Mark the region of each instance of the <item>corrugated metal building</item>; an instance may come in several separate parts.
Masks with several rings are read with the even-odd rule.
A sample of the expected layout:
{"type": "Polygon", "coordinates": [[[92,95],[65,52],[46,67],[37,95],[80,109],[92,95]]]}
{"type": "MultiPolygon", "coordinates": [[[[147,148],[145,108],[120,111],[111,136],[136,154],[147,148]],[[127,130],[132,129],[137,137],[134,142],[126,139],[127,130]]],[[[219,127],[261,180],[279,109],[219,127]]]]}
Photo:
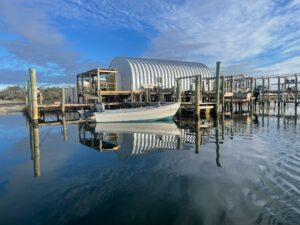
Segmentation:
{"type": "MultiPolygon", "coordinates": [[[[166,60],[154,59],[137,58],[129,57],[115,57],[112,61],[109,67],[118,71],[116,76],[117,90],[130,90],[132,86],[133,90],[144,89],[142,88],[160,85],[164,88],[170,88],[175,86],[175,79],[179,77],[189,76],[194,75],[200,75],[205,78],[212,77],[212,73],[210,69],[205,65],[201,63],[187,62],[166,60]]],[[[183,79],[182,82],[182,90],[189,90],[191,86],[192,79],[183,79]]]]}

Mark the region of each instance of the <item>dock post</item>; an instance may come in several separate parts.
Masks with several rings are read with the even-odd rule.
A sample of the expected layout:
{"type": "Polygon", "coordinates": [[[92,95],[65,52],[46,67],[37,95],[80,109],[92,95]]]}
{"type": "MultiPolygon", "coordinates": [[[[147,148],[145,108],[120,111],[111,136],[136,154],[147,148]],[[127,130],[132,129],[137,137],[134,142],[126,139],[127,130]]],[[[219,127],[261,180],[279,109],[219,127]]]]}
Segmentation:
{"type": "Polygon", "coordinates": [[[65,114],[65,90],[66,89],[62,88],[62,95],[61,104],[61,108],[62,116],[66,115],[65,114]]]}
{"type": "Polygon", "coordinates": [[[198,120],[200,116],[200,93],[201,89],[200,76],[196,76],[195,83],[196,87],[195,88],[195,116],[196,120],[198,120]]]}
{"type": "Polygon", "coordinates": [[[277,87],[278,85],[277,94],[278,107],[279,109],[280,104],[280,78],[278,75],[278,82],[277,87]]]}
{"type": "Polygon", "coordinates": [[[266,78],[262,77],[262,87],[263,85],[262,92],[262,103],[264,106],[265,98],[265,79],[266,78]]]}
{"type": "Polygon", "coordinates": [[[234,95],[233,97],[234,86],[233,88],[234,83],[234,79],[232,75],[231,74],[230,80],[231,86],[230,84],[231,88],[232,89],[230,89],[232,94],[230,107],[230,111],[232,114],[233,110],[233,99],[234,95]]]}
{"type": "Polygon", "coordinates": [[[27,107],[29,117],[32,118],[32,101],[31,96],[32,98],[31,89],[30,80],[27,81],[28,85],[27,87],[28,91],[27,93],[28,103],[28,109],[27,107]]]}
{"type": "Polygon", "coordinates": [[[268,95],[267,100],[269,106],[270,104],[270,78],[266,79],[268,80],[268,95]]]}
{"type": "MultiPolygon", "coordinates": [[[[77,102],[80,103],[79,94],[80,90],[79,92],[79,75],[76,76],[77,92],[77,102]]],[[[75,101],[75,98],[74,99],[75,101]]]]}
{"type": "Polygon", "coordinates": [[[299,76],[295,75],[295,108],[297,109],[295,109],[297,112],[298,98],[298,77],[299,76]]]}
{"type": "Polygon", "coordinates": [[[216,108],[216,115],[220,114],[219,113],[220,96],[220,66],[221,62],[218,61],[216,64],[216,79],[215,92],[216,108]]]}
{"type": "Polygon", "coordinates": [[[82,103],[85,103],[84,90],[84,83],[83,76],[81,76],[81,91],[82,103]]]}
{"type": "Polygon", "coordinates": [[[131,107],[133,107],[134,101],[134,94],[133,87],[131,84],[131,93],[130,97],[131,101],[131,107]]]}
{"type": "Polygon", "coordinates": [[[101,102],[102,102],[101,89],[100,80],[100,76],[98,68],[97,71],[97,89],[98,101],[101,102]]]}
{"type": "Polygon", "coordinates": [[[25,107],[28,113],[28,107],[29,109],[28,104],[28,81],[27,84],[25,95],[25,107]]]}
{"type": "Polygon", "coordinates": [[[181,102],[181,83],[179,79],[177,79],[176,82],[176,98],[178,102],[181,102]]]}
{"type": "Polygon", "coordinates": [[[224,112],[225,108],[224,104],[225,102],[225,78],[226,77],[222,76],[222,97],[221,102],[222,108],[222,112],[224,112]]]}
{"type": "Polygon", "coordinates": [[[31,86],[30,84],[31,89],[31,93],[32,109],[32,119],[34,122],[38,122],[38,113],[37,96],[36,78],[36,70],[34,68],[30,68],[29,71],[30,76],[30,80],[31,86]]]}
{"type": "Polygon", "coordinates": [[[145,88],[144,95],[145,93],[145,103],[147,104],[149,101],[149,88],[145,88]]]}

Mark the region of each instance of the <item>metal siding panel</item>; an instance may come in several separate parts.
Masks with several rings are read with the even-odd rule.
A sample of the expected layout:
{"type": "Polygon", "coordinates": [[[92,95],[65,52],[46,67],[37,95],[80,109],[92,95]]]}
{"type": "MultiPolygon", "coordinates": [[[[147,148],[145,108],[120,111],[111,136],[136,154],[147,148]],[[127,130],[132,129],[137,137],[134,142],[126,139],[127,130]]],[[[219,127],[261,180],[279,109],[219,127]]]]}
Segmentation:
{"type": "Polygon", "coordinates": [[[141,72],[139,76],[140,78],[140,83],[138,88],[141,89],[141,86],[144,82],[145,84],[145,78],[147,75],[147,73],[145,67],[145,63],[142,61],[140,60],[138,61],[140,66],[141,72]]]}
{"type": "Polygon", "coordinates": [[[169,64],[168,66],[166,63],[166,66],[168,70],[167,80],[166,85],[167,88],[171,88],[171,77],[173,76],[172,71],[172,65],[169,64]]]}
{"type": "MultiPolygon", "coordinates": [[[[209,68],[205,65],[200,63],[193,63],[176,61],[164,60],[147,59],[126,57],[117,57],[111,62],[110,68],[118,69],[119,75],[117,81],[117,87],[121,87],[125,90],[129,90],[132,83],[134,90],[141,88],[141,84],[147,83],[157,85],[156,77],[162,77],[163,83],[164,86],[169,88],[175,85],[175,78],[185,76],[196,75],[200,72],[203,77],[212,77],[212,73],[209,68]]],[[[188,90],[190,81],[187,82],[185,78],[182,83],[183,90],[188,90]]]]}
{"type": "Polygon", "coordinates": [[[171,70],[172,76],[170,78],[170,85],[171,87],[175,86],[175,78],[177,73],[175,69],[175,65],[173,65],[171,66],[171,70]]]}
{"type": "Polygon", "coordinates": [[[150,85],[150,77],[154,77],[155,75],[156,72],[157,74],[157,70],[155,64],[151,62],[149,62],[149,66],[151,73],[150,73],[148,78],[149,82],[150,85]]]}
{"type": "Polygon", "coordinates": [[[145,70],[144,81],[144,83],[147,83],[148,85],[149,81],[149,77],[151,77],[151,66],[150,68],[151,63],[149,62],[144,61],[146,60],[142,60],[145,70]]]}
{"type": "Polygon", "coordinates": [[[162,70],[163,71],[161,75],[162,81],[161,85],[163,85],[164,86],[166,81],[167,73],[166,75],[167,71],[165,66],[162,62],[158,64],[161,66],[162,70]]]}
{"type": "MultiPolygon", "coordinates": [[[[183,76],[188,76],[189,75],[187,70],[186,69],[185,65],[182,65],[182,68],[184,72],[183,76]]],[[[182,85],[184,90],[187,90],[187,79],[183,79],[183,84],[182,85]]]]}
{"type": "MultiPolygon", "coordinates": [[[[137,85],[138,81],[139,83],[137,75],[138,71],[136,64],[136,62],[132,60],[129,60],[130,64],[131,64],[132,72],[133,72],[132,75],[132,83],[131,83],[133,90],[136,90],[137,85]]],[[[128,85],[127,86],[127,90],[130,90],[131,86],[130,88],[130,84],[128,85]]]]}
{"type": "Polygon", "coordinates": [[[137,71],[136,77],[137,79],[136,85],[136,89],[139,89],[141,84],[141,75],[143,71],[142,70],[141,65],[138,61],[137,59],[135,62],[137,69],[138,73],[137,71]]]}
{"type": "Polygon", "coordinates": [[[155,75],[154,80],[155,78],[154,84],[157,85],[157,77],[162,77],[164,72],[163,73],[162,65],[161,67],[160,63],[158,63],[156,64],[158,68],[158,73],[155,75]]]}

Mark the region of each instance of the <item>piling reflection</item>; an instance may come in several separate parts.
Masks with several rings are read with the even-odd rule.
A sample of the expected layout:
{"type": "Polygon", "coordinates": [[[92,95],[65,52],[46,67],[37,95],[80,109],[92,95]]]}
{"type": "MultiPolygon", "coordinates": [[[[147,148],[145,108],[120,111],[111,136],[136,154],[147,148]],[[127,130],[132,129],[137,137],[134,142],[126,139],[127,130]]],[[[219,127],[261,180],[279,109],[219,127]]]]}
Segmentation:
{"type": "MultiPolygon", "coordinates": [[[[217,118],[216,121],[215,133],[216,141],[216,165],[219,167],[221,167],[220,158],[220,150],[219,133],[219,121],[217,118]]],[[[221,118],[223,119],[221,119],[222,129],[222,140],[224,140],[224,113],[221,118]]]]}
{"type": "Polygon", "coordinates": [[[34,172],[34,176],[37,177],[41,176],[40,161],[40,146],[39,133],[38,124],[36,123],[31,123],[29,124],[30,142],[31,154],[31,158],[33,161],[34,172]]]}
{"type": "Polygon", "coordinates": [[[63,139],[65,143],[67,140],[67,131],[66,118],[64,114],[62,117],[62,127],[63,139]]]}

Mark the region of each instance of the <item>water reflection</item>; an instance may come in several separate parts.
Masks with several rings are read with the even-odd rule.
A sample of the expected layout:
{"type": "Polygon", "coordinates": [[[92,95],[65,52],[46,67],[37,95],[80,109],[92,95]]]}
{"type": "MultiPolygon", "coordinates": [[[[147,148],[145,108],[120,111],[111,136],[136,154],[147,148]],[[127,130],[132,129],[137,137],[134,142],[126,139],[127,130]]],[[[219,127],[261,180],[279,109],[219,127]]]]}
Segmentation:
{"type": "MultiPolygon", "coordinates": [[[[254,114],[253,117],[249,116],[237,116],[226,118],[225,114],[221,115],[220,119],[211,121],[204,120],[182,119],[175,123],[173,122],[133,123],[104,123],[78,124],[78,139],[81,144],[100,152],[114,152],[119,160],[125,160],[135,156],[142,156],[147,154],[169,150],[182,150],[184,144],[190,144],[194,145],[194,150],[197,155],[201,152],[201,145],[208,143],[215,143],[216,167],[222,167],[221,162],[221,153],[220,146],[224,143],[226,135],[233,139],[234,134],[248,133],[250,136],[252,129],[252,124],[264,126],[265,116],[269,120],[270,114],[265,114],[263,109],[260,110],[261,114],[254,114]],[[246,121],[243,123],[240,121],[246,121]]],[[[40,151],[39,128],[38,124],[29,123],[29,132],[31,152],[31,159],[33,160],[34,174],[35,178],[41,176],[40,161],[40,151]]],[[[61,134],[64,142],[68,141],[68,132],[65,117],[61,119],[61,134]]],[[[283,123],[285,124],[286,117],[282,117],[283,123]]]]}
{"type": "MultiPolygon", "coordinates": [[[[78,138],[80,143],[99,152],[115,152],[119,160],[125,160],[131,157],[145,155],[151,153],[159,152],[169,150],[183,150],[183,144],[193,144],[195,147],[195,153],[200,154],[200,146],[210,142],[211,138],[215,139],[216,147],[216,165],[221,167],[220,161],[219,122],[195,120],[186,119],[177,123],[171,122],[136,123],[86,123],[78,124],[78,138]],[[213,135],[213,129],[215,129],[215,135],[213,135]]],[[[31,159],[33,160],[34,168],[34,176],[37,177],[41,176],[40,161],[40,151],[39,128],[37,124],[29,123],[29,132],[31,152],[31,159]]],[[[64,116],[61,121],[61,134],[64,142],[66,142],[68,138],[67,124],[64,116]]],[[[224,116],[221,123],[222,125],[222,141],[224,138],[224,116]]]]}
{"type": "MultiPolygon", "coordinates": [[[[256,126],[269,127],[271,117],[277,116],[277,127],[279,130],[281,121],[285,126],[291,119],[297,123],[298,116],[286,115],[286,107],[279,107],[276,112],[276,106],[272,107],[268,107],[260,106],[259,110],[252,115],[240,116],[231,114],[229,115],[222,114],[219,119],[214,121],[206,120],[181,119],[175,122],[131,123],[106,123],[78,124],[78,139],[81,144],[100,152],[114,152],[119,160],[125,160],[135,156],[142,156],[147,154],[169,150],[182,150],[184,144],[190,144],[194,145],[194,150],[197,155],[201,152],[201,145],[208,143],[215,143],[216,167],[222,167],[221,160],[221,144],[223,144],[227,135],[232,140],[235,134],[248,134],[250,137],[252,133],[252,123],[256,126]]],[[[39,128],[37,124],[29,123],[29,129],[30,145],[35,177],[41,176],[40,161],[40,151],[39,128]]],[[[64,143],[68,140],[67,122],[64,116],[60,122],[61,126],[61,132],[64,143]]]]}
{"type": "Polygon", "coordinates": [[[17,151],[12,151],[1,161],[4,172],[0,177],[1,211],[13,207],[11,212],[0,214],[0,224],[43,224],[96,224],[100,221],[104,224],[267,224],[297,224],[300,218],[298,197],[300,192],[299,166],[300,161],[299,146],[299,129],[288,121],[289,116],[279,118],[279,129],[276,117],[267,115],[266,108],[263,128],[261,112],[251,116],[222,115],[218,121],[207,121],[181,120],[175,123],[101,124],[77,124],[69,125],[67,121],[60,121],[60,125],[43,128],[28,124],[30,139],[25,136],[14,147],[17,151]],[[32,151],[23,151],[22,147],[30,144],[32,151]],[[5,164],[10,158],[18,159],[9,165],[5,164]],[[44,175],[38,179],[32,178],[32,173],[36,176],[44,175]]]}
{"type": "Polygon", "coordinates": [[[175,123],[170,123],[159,122],[155,123],[108,123],[86,124],[79,125],[79,137],[80,143],[100,151],[115,151],[119,159],[124,160],[132,156],[145,154],[163,150],[174,150],[180,148],[181,136],[180,138],[181,133],[175,123]]]}

